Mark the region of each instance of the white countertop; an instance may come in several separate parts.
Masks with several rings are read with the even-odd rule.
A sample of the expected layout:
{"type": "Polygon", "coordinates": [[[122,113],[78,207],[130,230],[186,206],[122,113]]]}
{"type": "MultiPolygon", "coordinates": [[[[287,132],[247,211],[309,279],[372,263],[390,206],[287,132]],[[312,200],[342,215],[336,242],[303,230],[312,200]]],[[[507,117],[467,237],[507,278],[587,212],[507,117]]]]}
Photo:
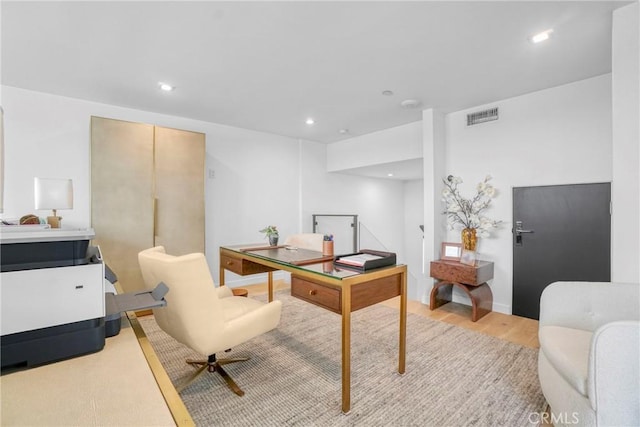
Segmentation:
{"type": "Polygon", "coordinates": [[[21,226],[19,225],[13,225],[9,226],[4,226],[0,227],[0,244],[27,243],[64,241],[87,240],[92,240],[95,236],[95,231],[91,228],[62,228],[58,229],[44,228],[42,226],[34,225],[21,226]]]}

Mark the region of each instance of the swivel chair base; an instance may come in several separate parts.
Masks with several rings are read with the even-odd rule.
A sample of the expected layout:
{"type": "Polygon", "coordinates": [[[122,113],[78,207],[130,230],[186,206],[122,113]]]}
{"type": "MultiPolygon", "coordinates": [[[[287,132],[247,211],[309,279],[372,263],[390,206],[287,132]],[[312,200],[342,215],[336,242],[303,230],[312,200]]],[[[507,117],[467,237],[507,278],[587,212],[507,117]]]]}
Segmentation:
{"type": "Polygon", "coordinates": [[[243,396],[244,392],[238,386],[223,368],[222,366],[228,364],[250,360],[247,358],[237,358],[217,360],[215,354],[208,356],[208,360],[201,360],[187,359],[185,362],[195,367],[199,367],[199,369],[180,385],[177,388],[178,394],[195,380],[204,372],[216,372],[220,374],[232,391],[239,396],[243,396]]]}

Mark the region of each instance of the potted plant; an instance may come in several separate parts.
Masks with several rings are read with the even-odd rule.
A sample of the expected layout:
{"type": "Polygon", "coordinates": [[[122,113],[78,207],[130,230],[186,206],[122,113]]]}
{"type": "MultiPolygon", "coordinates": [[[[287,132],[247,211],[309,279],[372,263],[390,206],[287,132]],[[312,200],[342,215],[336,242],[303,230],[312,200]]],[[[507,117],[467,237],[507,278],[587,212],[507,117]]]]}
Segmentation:
{"type": "Polygon", "coordinates": [[[269,244],[272,246],[276,246],[278,243],[279,233],[276,226],[275,226],[270,225],[260,230],[260,232],[265,234],[265,237],[269,239],[269,244]]]}

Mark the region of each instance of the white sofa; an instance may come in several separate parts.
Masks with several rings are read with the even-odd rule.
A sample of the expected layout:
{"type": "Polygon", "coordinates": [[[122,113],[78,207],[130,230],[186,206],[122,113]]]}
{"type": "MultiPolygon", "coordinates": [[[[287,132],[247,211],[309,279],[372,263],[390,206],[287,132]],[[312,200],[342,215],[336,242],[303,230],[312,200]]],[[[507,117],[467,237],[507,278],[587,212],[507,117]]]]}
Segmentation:
{"type": "Polygon", "coordinates": [[[557,282],[548,286],[542,294],[540,304],[539,338],[540,344],[538,371],[542,391],[551,409],[551,420],[555,426],[568,425],[591,426],[640,426],[640,284],[590,282],[557,282]]]}

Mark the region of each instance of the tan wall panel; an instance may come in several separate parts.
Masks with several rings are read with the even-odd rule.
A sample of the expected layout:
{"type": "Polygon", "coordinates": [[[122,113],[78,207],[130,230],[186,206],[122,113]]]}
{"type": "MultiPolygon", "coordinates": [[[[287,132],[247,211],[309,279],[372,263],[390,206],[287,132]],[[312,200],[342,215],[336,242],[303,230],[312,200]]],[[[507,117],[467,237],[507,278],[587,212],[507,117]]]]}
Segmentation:
{"type": "Polygon", "coordinates": [[[167,128],[155,127],[155,164],[157,217],[155,244],[164,246],[169,254],[180,255],[195,252],[204,252],[205,239],[204,178],[205,150],[205,134],[167,128]]]}
{"type": "Polygon", "coordinates": [[[116,274],[123,289],[128,292],[144,289],[137,258],[138,252],[153,246],[153,139],[154,127],[150,125],[93,117],[91,121],[91,208],[92,226],[96,233],[95,243],[99,245],[107,264],[116,274]]]}

